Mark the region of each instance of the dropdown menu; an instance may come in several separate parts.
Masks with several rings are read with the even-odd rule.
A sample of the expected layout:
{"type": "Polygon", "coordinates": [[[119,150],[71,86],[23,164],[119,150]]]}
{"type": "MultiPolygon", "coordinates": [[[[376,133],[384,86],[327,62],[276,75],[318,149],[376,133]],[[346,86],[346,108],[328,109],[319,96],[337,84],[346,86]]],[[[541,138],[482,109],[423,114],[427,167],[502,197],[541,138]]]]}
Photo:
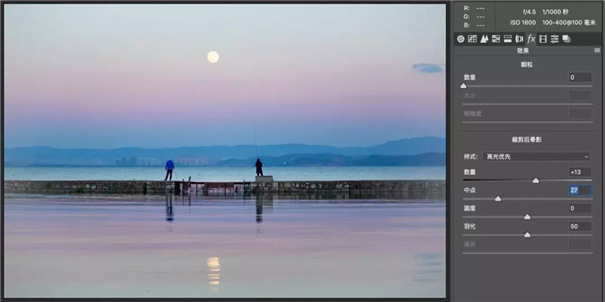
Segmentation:
{"type": "Polygon", "coordinates": [[[500,159],[492,158],[494,157],[489,155],[502,154],[506,155],[503,161],[590,161],[591,157],[590,152],[483,152],[483,160],[490,161],[499,161],[500,159]]]}

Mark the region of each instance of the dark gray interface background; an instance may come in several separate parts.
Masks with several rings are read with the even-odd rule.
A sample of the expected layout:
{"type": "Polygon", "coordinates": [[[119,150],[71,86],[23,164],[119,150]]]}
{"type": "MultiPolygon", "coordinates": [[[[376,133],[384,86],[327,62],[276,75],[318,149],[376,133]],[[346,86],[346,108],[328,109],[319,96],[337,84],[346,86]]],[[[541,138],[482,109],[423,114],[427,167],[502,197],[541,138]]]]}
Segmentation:
{"type": "Polygon", "coordinates": [[[542,1],[502,2],[454,1],[450,7],[451,37],[450,52],[450,173],[448,177],[450,188],[450,296],[452,301],[602,301],[602,159],[603,130],[602,84],[603,1],[542,1]]]}

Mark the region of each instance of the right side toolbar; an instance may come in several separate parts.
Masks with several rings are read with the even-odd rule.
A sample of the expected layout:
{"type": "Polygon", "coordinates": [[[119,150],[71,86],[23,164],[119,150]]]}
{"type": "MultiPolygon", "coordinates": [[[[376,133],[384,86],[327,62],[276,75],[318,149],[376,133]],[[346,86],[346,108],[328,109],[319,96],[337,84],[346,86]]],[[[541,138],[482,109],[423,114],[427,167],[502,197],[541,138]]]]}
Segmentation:
{"type": "Polygon", "coordinates": [[[450,124],[450,212],[452,301],[578,301],[602,301],[602,175],[603,117],[602,90],[603,2],[551,2],[453,2],[452,13],[450,124]]]}

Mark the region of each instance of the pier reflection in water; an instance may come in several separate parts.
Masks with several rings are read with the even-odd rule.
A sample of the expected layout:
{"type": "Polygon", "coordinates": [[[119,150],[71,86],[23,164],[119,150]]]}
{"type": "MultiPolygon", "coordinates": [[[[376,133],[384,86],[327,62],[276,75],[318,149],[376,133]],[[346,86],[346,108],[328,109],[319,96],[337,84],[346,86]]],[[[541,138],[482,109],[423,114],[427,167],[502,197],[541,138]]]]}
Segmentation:
{"type": "Polygon", "coordinates": [[[153,200],[121,199],[31,198],[5,198],[5,293],[7,297],[309,297],[444,297],[445,291],[445,208],[442,200],[432,199],[430,194],[408,194],[402,199],[386,198],[384,194],[374,192],[342,199],[331,195],[300,195],[287,198],[278,194],[255,195],[247,199],[169,196],[153,200]],[[354,198],[369,195],[375,198],[354,198]]]}
{"type": "Polygon", "coordinates": [[[263,220],[263,212],[267,211],[271,212],[273,208],[273,196],[271,195],[257,195],[255,196],[256,208],[256,222],[260,224],[263,220]]]}
{"type": "Polygon", "coordinates": [[[292,192],[268,192],[255,194],[250,191],[232,189],[230,190],[217,188],[205,192],[205,194],[199,194],[197,190],[189,189],[182,194],[178,194],[182,199],[189,198],[199,199],[204,198],[231,198],[254,199],[260,196],[265,199],[270,197],[276,200],[287,200],[291,199],[312,200],[343,200],[366,199],[375,200],[379,199],[400,200],[445,200],[445,191],[439,191],[367,191],[345,190],[341,191],[323,190],[292,192]]]}
{"type": "Polygon", "coordinates": [[[171,194],[167,194],[166,197],[166,221],[171,222],[174,220],[173,207],[173,197],[171,194]]]}

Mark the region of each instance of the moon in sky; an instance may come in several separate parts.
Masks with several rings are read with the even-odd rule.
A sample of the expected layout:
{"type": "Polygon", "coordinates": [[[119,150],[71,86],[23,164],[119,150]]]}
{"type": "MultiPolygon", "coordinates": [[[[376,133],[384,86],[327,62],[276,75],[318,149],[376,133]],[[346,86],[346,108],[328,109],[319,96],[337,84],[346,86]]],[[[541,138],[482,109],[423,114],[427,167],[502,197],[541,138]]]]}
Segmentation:
{"type": "Polygon", "coordinates": [[[219,61],[219,56],[218,52],[214,51],[210,51],[207,56],[208,61],[211,63],[215,63],[219,61]]]}

